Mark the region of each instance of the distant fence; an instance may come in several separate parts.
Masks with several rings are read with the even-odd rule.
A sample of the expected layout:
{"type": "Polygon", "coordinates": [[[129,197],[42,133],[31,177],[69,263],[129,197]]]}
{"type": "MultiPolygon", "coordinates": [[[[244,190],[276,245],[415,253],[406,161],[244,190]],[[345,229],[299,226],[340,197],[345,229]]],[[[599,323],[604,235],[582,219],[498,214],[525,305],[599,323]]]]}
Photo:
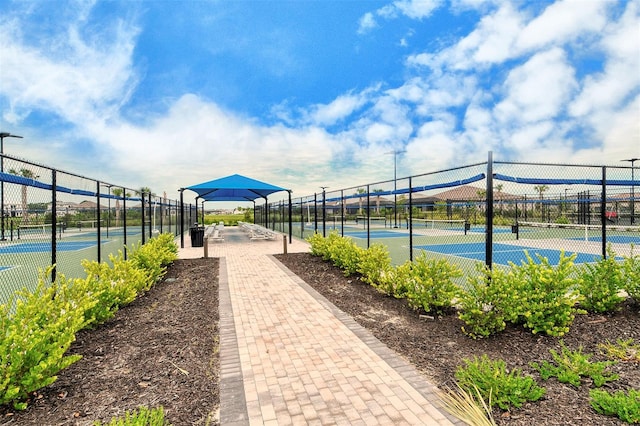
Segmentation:
{"type": "Polygon", "coordinates": [[[0,303],[4,303],[15,291],[24,287],[31,288],[36,284],[39,270],[54,265],[53,274],[61,273],[68,277],[80,277],[85,275],[81,263],[82,259],[103,261],[108,260],[110,254],[122,252],[125,257],[129,249],[150,239],[160,233],[172,233],[177,236],[183,234],[195,220],[195,206],[189,205],[147,192],[143,188],[133,189],[104,182],[5,155],[0,157],[0,283],[0,303]]]}
{"type": "Polygon", "coordinates": [[[487,265],[517,263],[525,250],[531,255],[557,256],[560,251],[577,253],[579,261],[593,261],[596,256],[606,256],[609,244],[620,254],[628,254],[632,246],[640,244],[640,232],[636,192],[638,167],[531,163],[496,161],[489,152],[488,161],[399,179],[366,184],[294,198],[290,207],[286,200],[256,207],[256,222],[267,224],[270,228],[304,239],[316,232],[326,235],[332,232],[351,237],[359,246],[368,247],[375,242],[388,246],[394,263],[399,264],[423,252],[428,256],[449,256],[457,263],[471,267],[479,261],[487,265]]]}

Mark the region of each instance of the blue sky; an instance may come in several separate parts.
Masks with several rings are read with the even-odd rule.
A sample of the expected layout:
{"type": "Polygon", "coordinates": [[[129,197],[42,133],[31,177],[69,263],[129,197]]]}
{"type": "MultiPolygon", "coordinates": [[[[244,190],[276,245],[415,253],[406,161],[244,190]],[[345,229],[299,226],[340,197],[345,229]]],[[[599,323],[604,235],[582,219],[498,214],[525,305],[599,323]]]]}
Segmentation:
{"type": "Polygon", "coordinates": [[[573,0],[569,1],[413,0],[275,1],[21,1],[0,0],[0,130],[24,136],[24,140],[5,140],[5,152],[68,171],[135,188],[146,186],[175,198],[178,188],[237,173],[294,190],[294,197],[320,192],[320,185],[337,189],[393,178],[393,150],[407,151],[398,158],[398,177],[484,161],[490,149],[498,160],[619,164],[621,159],[640,157],[640,1],[573,0]]]}

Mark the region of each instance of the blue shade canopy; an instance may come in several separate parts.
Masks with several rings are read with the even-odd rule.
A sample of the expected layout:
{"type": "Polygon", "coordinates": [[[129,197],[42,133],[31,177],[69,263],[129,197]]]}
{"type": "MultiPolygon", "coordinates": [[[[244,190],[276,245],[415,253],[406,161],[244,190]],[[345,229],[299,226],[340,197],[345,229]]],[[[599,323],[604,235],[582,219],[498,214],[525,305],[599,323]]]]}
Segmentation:
{"type": "Polygon", "coordinates": [[[253,201],[259,198],[265,198],[270,194],[281,191],[286,191],[286,189],[246,177],[237,174],[202,183],[184,188],[196,192],[200,198],[206,201],[253,201]]]}

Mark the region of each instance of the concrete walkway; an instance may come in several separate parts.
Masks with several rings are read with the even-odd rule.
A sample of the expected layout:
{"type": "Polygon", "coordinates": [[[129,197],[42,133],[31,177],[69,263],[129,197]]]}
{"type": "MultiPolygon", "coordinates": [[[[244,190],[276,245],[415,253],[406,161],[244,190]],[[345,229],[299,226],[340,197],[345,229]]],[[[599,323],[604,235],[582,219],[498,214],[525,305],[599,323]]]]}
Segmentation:
{"type": "MultiPolygon", "coordinates": [[[[434,387],[411,366],[277,261],[270,255],[283,253],[283,239],[251,241],[237,227],[224,227],[224,242],[208,243],[208,256],[220,258],[220,357],[221,367],[220,390],[220,425],[440,425],[463,424],[436,407],[438,403],[434,387]]],[[[191,248],[188,236],[184,248],[179,250],[179,258],[198,258],[204,255],[204,248],[191,248]]],[[[289,253],[310,251],[307,243],[295,240],[286,246],[289,253]]]]}

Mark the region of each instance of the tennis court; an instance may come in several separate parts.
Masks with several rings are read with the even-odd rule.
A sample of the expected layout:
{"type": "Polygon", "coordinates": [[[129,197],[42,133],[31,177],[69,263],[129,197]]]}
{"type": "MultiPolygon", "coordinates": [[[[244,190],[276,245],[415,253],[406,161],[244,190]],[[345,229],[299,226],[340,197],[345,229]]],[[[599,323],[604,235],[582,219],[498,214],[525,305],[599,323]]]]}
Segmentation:
{"type": "MultiPolygon", "coordinates": [[[[369,234],[371,238],[375,239],[380,238],[408,238],[410,233],[406,232],[390,231],[378,230],[371,230],[369,234]]],[[[345,230],[345,236],[355,238],[367,239],[367,231],[355,231],[345,230]]],[[[418,234],[414,234],[415,237],[418,234]]]]}
{"type": "MultiPolygon", "coordinates": [[[[507,265],[511,262],[518,264],[526,260],[526,251],[535,260],[537,261],[536,253],[548,259],[549,263],[553,265],[558,265],[562,250],[546,248],[539,248],[520,245],[516,245],[500,243],[494,243],[492,247],[492,259],[494,264],[507,265]]],[[[485,243],[456,243],[454,244],[445,244],[423,245],[415,246],[415,248],[439,254],[481,261],[485,261],[485,243]]],[[[568,250],[564,250],[567,256],[576,253],[576,258],[574,263],[591,263],[598,260],[601,256],[591,253],[585,253],[568,250]]]]}
{"type": "MultiPolygon", "coordinates": [[[[0,247],[0,254],[34,253],[49,252],[51,251],[51,242],[26,242],[0,247]]],[[[96,246],[96,241],[61,241],[56,244],[56,250],[64,252],[80,250],[96,246]]],[[[102,243],[106,244],[110,240],[103,240],[102,243]]]]}

